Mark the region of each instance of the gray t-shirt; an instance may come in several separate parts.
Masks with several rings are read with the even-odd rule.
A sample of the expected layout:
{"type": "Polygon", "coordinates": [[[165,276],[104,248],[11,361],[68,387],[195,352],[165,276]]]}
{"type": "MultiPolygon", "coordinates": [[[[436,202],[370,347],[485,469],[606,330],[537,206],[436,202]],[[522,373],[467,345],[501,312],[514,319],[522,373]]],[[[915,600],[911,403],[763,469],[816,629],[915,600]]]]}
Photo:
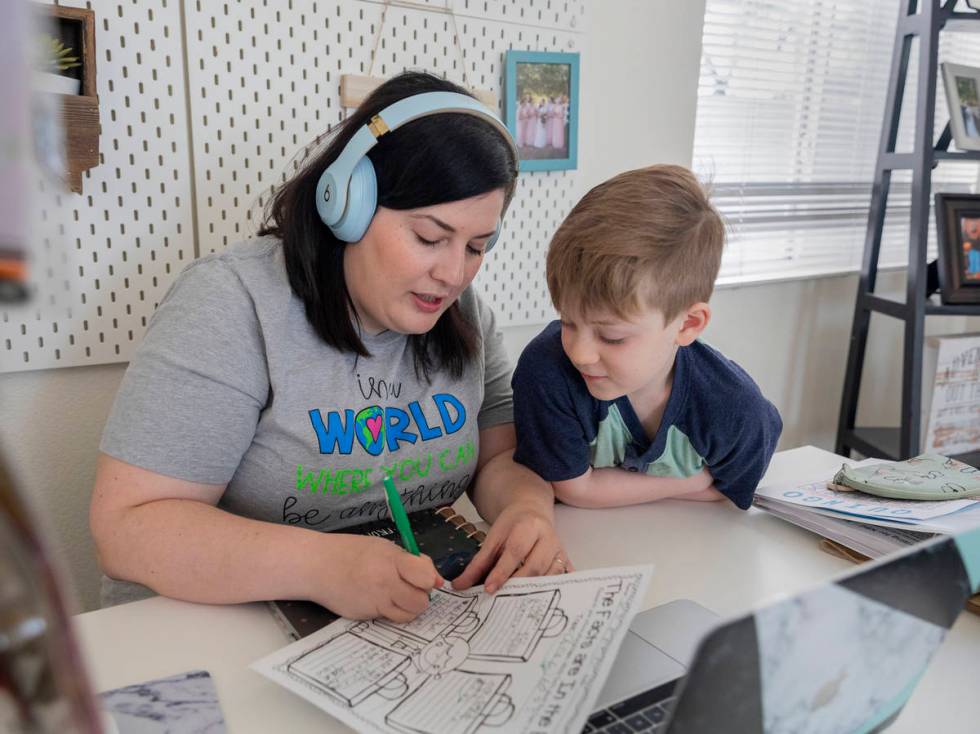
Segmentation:
{"type": "MultiPolygon", "coordinates": [[[[188,265],[155,311],[144,339],[124,377],[102,437],[101,450],[117,459],[161,474],[201,483],[228,485],[217,506],[240,516],[331,532],[387,516],[381,481],[390,471],[409,511],[451,503],[464,492],[474,475],[479,447],[479,429],[513,421],[509,363],[491,310],[468,288],[459,299],[463,314],[480,332],[479,351],[458,380],[435,372],[431,384],[417,377],[407,336],[392,332],[362,338],[371,358],[340,352],[324,343],[307,322],[303,305],[288,284],[281,244],[271,237],[238,244],[188,265]]],[[[152,594],[145,587],[108,578],[103,581],[103,604],[120,603],[152,594]]]]}

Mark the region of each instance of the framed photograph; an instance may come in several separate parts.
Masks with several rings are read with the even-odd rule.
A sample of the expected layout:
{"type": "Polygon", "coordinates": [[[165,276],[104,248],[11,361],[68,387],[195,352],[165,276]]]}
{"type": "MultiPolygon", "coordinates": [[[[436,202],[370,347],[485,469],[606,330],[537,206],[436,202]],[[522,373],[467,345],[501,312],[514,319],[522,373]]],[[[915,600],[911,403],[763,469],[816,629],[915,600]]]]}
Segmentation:
{"type": "Polygon", "coordinates": [[[35,8],[41,17],[34,42],[39,50],[33,82],[35,88],[56,100],[47,99],[46,104],[55,104],[60,110],[60,122],[65,132],[63,149],[59,142],[57,153],[42,134],[39,156],[50,170],[63,177],[71,191],[82,194],[84,172],[100,164],[100,142],[101,128],[96,76],[96,19],[94,10],[54,5],[39,5],[35,8]]]}
{"type": "Polygon", "coordinates": [[[948,194],[936,194],[935,199],[935,214],[937,226],[941,302],[948,304],[965,304],[980,303],[980,195],[948,194]]]}
{"type": "Polygon", "coordinates": [[[961,151],[980,150],[980,68],[965,66],[944,62],[941,66],[950,117],[950,127],[956,147],[961,151]]]}
{"type": "Polygon", "coordinates": [[[575,169],[577,165],[577,139],[579,96],[579,53],[506,51],[505,102],[506,124],[516,140],[520,157],[519,169],[523,171],[575,169]]]}

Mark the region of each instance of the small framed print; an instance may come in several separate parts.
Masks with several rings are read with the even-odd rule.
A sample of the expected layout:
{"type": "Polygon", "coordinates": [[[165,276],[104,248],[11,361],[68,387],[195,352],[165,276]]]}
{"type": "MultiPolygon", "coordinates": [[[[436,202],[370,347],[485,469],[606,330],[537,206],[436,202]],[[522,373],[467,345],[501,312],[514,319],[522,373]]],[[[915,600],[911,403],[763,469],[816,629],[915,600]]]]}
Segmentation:
{"type": "Polygon", "coordinates": [[[980,304],[980,196],[959,194],[936,194],[935,199],[935,212],[937,227],[941,300],[947,304],[980,304]]]}
{"type": "Polygon", "coordinates": [[[950,117],[950,127],[956,147],[961,151],[980,150],[980,68],[971,67],[944,62],[941,66],[950,117]]]}
{"type": "Polygon", "coordinates": [[[506,51],[505,106],[506,123],[517,144],[519,155],[519,169],[523,171],[575,169],[577,165],[577,147],[579,92],[579,53],[506,51]]]}

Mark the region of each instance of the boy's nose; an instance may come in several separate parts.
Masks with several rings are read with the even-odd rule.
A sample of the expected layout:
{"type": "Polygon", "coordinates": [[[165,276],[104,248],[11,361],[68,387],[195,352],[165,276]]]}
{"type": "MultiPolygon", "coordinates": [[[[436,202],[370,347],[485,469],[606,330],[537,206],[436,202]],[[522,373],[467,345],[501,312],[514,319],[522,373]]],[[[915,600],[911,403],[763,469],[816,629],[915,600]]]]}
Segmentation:
{"type": "Polygon", "coordinates": [[[582,368],[594,365],[598,362],[598,355],[591,340],[581,337],[572,337],[566,341],[566,352],[569,358],[577,368],[582,368]]]}

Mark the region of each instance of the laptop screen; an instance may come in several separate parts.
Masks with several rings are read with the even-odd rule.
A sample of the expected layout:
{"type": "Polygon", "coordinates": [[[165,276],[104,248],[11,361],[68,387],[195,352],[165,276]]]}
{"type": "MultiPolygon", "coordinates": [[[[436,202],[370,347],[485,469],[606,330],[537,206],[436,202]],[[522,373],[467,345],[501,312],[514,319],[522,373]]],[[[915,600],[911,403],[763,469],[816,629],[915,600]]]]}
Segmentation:
{"type": "Polygon", "coordinates": [[[744,617],[722,624],[704,638],[683,683],[667,729],[671,734],[727,731],[750,732],[867,732],[879,730],[898,715],[972,591],[980,587],[980,533],[979,529],[954,537],[945,537],[863,566],[834,581],[768,605],[744,617]]]}

